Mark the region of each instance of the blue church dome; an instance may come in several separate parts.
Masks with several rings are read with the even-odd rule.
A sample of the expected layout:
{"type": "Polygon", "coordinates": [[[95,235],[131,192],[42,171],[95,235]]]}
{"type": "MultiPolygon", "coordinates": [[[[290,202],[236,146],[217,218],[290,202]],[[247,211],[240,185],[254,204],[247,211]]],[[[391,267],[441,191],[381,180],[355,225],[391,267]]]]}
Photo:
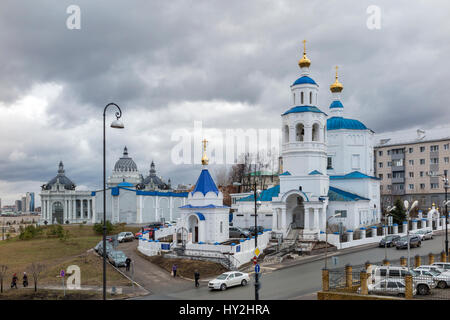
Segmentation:
{"type": "Polygon", "coordinates": [[[307,76],[303,76],[299,78],[293,83],[293,85],[306,84],[312,84],[317,85],[317,83],[311,78],[307,76]]]}
{"type": "Polygon", "coordinates": [[[312,112],[319,113],[324,113],[326,116],[326,113],[325,113],[315,106],[296,106],[294,107],[293,107],[281,115],[285,115],[291,113],[312,112]]]}
{"type": "Polygon", "coordinates": [[[354,130],[367,130],[368,128],[361,122],[357,120],[353,119],[349,119],[341,117],[334,117],[327,119],[327,130],[349,129],[354,130]]]}
{"type": "Polygon", "coordinates": [[[338,100],[336,100],[332,102],[329,108],[331,109],[334,108],[344,108],[343,104],[338,100]]]}
{"type": "Polygon", "coordinates": [[[194,189],[191,193],[191,194],[195,194],[196,192],[200,192],[204,195],[211,191],[215,192],[218,195],[219,191],[215,184],[215,183],[208,170],[206,169],[202,169],[202,171],[198,179],[194,189]]]}

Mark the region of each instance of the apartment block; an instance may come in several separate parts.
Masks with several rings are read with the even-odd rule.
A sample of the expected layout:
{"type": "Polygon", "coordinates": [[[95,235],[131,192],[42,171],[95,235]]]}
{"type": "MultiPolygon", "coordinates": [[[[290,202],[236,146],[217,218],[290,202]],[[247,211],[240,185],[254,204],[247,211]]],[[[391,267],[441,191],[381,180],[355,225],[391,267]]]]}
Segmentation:
{"type": "Polygon", "coordinates": [[[419,200],[419,210],[425,212],[434,204],[440,208],[440,212],[444,213],[443,202],[445,198],[444,181],[443,174],[450,175],[450,127],[439,127],[428,130],[408,130],[379,134],[375,136],[374,160],[375,175],[381,179],[380,187],[381,203],[383,208],[393,204],[397,198],[410,201],[419,200]]]}

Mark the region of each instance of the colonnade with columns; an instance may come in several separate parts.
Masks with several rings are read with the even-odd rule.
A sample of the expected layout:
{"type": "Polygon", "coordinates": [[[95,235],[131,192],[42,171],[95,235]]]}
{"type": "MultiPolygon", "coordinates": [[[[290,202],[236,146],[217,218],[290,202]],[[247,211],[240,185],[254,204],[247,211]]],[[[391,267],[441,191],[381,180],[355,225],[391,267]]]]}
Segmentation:
{"type": "Polygon", "coordinates": [[[70,223],[74,223],[81,222],[85,221],[90,222],[94,221],[95,204],[91,196],[78,196],[64,197],[41,197],[41,222],[47,221],[48,224],[51,224],[55,223],[55,212],[54,207],[56,203],[60,203],[62,207],[63,213],[63,224],[67,221],[70,223]]]}

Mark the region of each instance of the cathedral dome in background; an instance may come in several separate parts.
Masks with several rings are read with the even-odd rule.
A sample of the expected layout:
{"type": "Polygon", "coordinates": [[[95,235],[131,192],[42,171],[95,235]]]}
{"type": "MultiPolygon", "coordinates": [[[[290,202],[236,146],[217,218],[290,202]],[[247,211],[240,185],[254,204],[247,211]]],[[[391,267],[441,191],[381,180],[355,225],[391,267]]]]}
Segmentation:
{"type": "Polygon", "coordinates": [[[114,167],[114,171],[119,172],[136,172],[138,171],[136,163],[134,162],[132,158],[128,156],[128,154],[127,147],[124,148],[123,156],[116,162],[114,167]]]}

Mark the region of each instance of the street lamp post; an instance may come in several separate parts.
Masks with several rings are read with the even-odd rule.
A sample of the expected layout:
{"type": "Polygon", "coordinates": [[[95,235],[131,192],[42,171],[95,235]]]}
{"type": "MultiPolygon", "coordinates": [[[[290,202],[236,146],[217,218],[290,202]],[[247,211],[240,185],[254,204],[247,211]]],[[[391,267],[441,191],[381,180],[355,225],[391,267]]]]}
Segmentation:
{"type": "Polygon", "coordinates": [[[327,257],[328,239],[328,222],[331,218],[340,217],[341,215],[341,213],[340,213],[333,215],[327,218],[326,223],[325,233],[326,235],[325,252],[325,271],[327,268],[327,257]]]}
{"type": "Polygon", "coordinates": [[[444,174],[434,174],[431,172],[427,172],[428,175],[432,177],[443,177],[444,186],[445,194],[444,207],[445,205],[445,250],[447,256],[449,252],[448,243],[448,203],[449,205],[448,197],[448,193],[449,183],[448,179],[447,170],[444,170],[444,174]]]}
{"type": "Polygon", "coordinates": [[[103,114],[103,300],[106,300],[106,239],[106,233],[107,229],[106,222],[106,112],[109,106],[114,106],[119,110],[115,114],[116,120],[111,123],[111,128],[123,129],[124,127],[123,123],[119,120],[122,116],[122,112],[120,108],[116,103],[110,103],[105,106],[103,114]]]}
{"type": "Polygon", "coordinates": [[[410,213],[414,207],[415,208],[418,204],[418,200],[414,201],[410,208],[408,210],[409,204],[407,200],[404,201],[404,206],[407,211],[406,213],[407,221],[407,239],[408,259],[407,268],[408,266],[408,273],[410,270],[410,244],[409,229],[410,213]]]}
{"type": "MultiPolygon", "coordinates": [[[[387,228],[385,228],[386,232],[385,230],[385,240],[384,238],[385,246],[385,261],[387,261],[387,237],[388,231],[387,233],[387,228]]],[[[388,206],[386,210],[385,218],[386,217],[393,216],[389,213],[392,212],[396,207],[394,206],[392,207],[388,206]]]]}

